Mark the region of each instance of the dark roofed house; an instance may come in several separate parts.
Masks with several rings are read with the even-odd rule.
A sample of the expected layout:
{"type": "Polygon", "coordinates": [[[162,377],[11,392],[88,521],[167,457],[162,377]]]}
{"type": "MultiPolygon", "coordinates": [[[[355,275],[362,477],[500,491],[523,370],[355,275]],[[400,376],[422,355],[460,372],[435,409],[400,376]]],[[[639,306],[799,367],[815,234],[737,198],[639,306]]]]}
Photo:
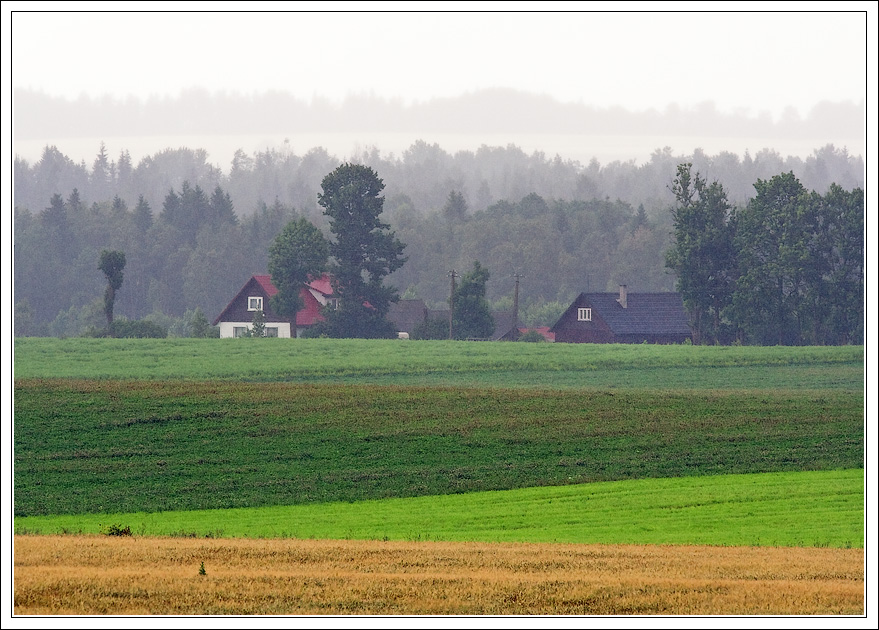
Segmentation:
{"type": "Polygon", "coordinates": [[[662,293],[628,293],[626,285],[620,285],[620,293],[581,293],[550,330],[557,342],[586,343],[648,343],[663,344],[682,343],[693,338],[680,294],[668,292],[662,293]]]}
{"type": "Polygon", "coordinates": [[[427,317],[428,310],[423,300],[419,299],[401,299],[396,302],[391,303],[387,314],[386,319],[394,324],[399,336],[410,336],[418,324],[424,322],[427,317]]]}
{"type": "Polygon", "coordinates": [[[491,341],[515,341],[519,338],[522,325],[513,311],[492,311],[495,324],[495,329],[491,337],[491,341]]]}

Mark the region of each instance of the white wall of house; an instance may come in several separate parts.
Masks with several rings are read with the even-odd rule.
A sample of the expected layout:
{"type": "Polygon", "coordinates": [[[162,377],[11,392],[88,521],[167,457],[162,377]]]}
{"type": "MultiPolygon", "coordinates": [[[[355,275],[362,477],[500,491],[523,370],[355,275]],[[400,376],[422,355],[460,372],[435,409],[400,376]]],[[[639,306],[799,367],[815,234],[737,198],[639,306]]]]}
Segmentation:
{"type": "MultiPolygon", "coordinates": [[[[220,338],[231,338],[236,337],[236,328],[250,330],[252,326],[252,322],[219,322],[220,338]]],[[[291,327],[290,323],[278,322],[266,322],[265,326],[268,333],[271,328],[277,329],[277,337],[282,338],[291,338],[291,327]]]]}

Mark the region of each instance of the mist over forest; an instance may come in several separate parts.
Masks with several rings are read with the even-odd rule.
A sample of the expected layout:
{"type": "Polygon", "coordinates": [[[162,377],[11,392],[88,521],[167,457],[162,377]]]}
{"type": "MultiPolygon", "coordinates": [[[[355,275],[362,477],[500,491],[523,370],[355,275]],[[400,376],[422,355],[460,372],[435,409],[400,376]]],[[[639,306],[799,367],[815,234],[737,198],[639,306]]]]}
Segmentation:
{"type": "Polygon", "coordinates": [[[24,90],[15,90],[15,139],[101,137],[163,135],[214,136],[298,130],[339,134],[347,130],[410,131],[421,137],[437,131],[460,133],[599,133],[606,136],[742,136],[766,138],[765,147],[749,152],[694,150],[683,154],[658,145],[647,160],[581,161],[546,151],[524,151],[514,142],[456,151],[419,138],[397,154],[372,145],[341,156],[320,145],[296,151],[286,144],[259,150],[238,149],[227,163],[213,162],[204,147],[171,145],[133,160],[134,146],[111,154],[98,139],[89,160],[68,156],[48,140],[37,158],[15,157],[13,178],[14,200],[16,334],[76,335],[101,324],[102,275],[96,263],[103,248],[124,251],[128,261],[117,304],[118,315],[132,319],[150,317],[182,335],[195,308],[213,319],[253,273],[266,273],[268,247],[287,222],[303,216],[327,233],[327,220],[317,202],[323,178],[345,160],[372,167],[385,184],[383,217],[406,246],[407,263],[387,279],[404,297],[420,297],[434,309],[445,306],[450,268],[466,272],[477,259],[491,274],[486,295],[498,309],[510,306],[514,273],[523,274],[520,312],[528,325],[549,325],[579,292],[628,285],[632,291],[674,291],[675,278],[664,265],[673,230],[671,187],[679,164],[687,162],[707,180],[721,183],[732,205],[742,207],[753,197],[756,183],[790,171],[807,190],[823,196],[835,183],[845,191],[864,187],[864,158],[833,139],[863,137],[863,105],[825,103],[802,118],[791,113],[774,122],[768,115],[720,114],[710,104],[694,111],[636,112],[557,103],[549,98],[505,90],[491,90],[409,106],[368,96],[352,97],[338,106],[316,100],[308,104],[278,92],[250,97],[191,90],[178,97],[122,101],[81,99],[71,102],[24,90]],[[807,155],[788,155],[770,147],[786,138],[817,138],[807,155]]]}
{"type": "Polygon", "coordinates": [[[73,101],[18,87],[14,94],[16,139],[186,134],[242,134],[284,132],[362,132],[367,131],[431,133],[552,133],[660,136],[699,136],[773,138],[825,138],[825,143],[864,137],[864,103],[822,102],[806,113],[790,107],[776,120],[767,112],[719,112],[711,101],[688,110],[672,103],[663,110],[629,111],[621,107],[601,108],[583,104],[562,103],[550,97],[509,89],[484,89],[453,98],[439,98],[409,105],[368,94],[351,95],[339,104],[317,97],[308,102],[277,90],[251,96],[226,92],[212,93],[200,88],[189,89],[174,97],[154,97],[144,100],[82,97],[73,101]]]}

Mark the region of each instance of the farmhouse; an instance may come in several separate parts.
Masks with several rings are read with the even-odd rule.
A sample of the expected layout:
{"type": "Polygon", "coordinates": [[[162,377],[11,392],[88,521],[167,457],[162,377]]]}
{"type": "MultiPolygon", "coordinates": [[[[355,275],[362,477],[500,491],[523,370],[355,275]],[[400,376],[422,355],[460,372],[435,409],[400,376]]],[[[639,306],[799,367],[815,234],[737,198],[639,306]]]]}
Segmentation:
{"type": "Polygon", "coordinates": [[[628,293],[626,285],[621,285],[619,293],[581,293],[550,330],[557,342],[590,343],[654,343],[659,344],[680,343],[693,339],[680,293],[628,293]]]}
{"type": "MultiPolygon", "coordinates": [[[[271,307],[270,298],[278,292],[269,275],[253,275],[214,321],[213,325],[219,325],[221,338],[241,337],[251,329],[254,313],[261,310],[265,317],[266,336],[286,338],[301,337],[306,330],[324,319],[320,311],[327,306],[333,308],[339,304],[334,296],[330,276],[325,275],[302,286],[299,295],[305,307],[296,314],[295,325],[291,318],[277,315],[271,307]]],[[[427,311],[423,300],[401,300],[391,305],[387,317],[395,326],[401,337],[408,337],[414,327],[426,317],[427,311]]]]}
{"type": "Polygon", "coordinates": [[[306,329],[324,319],[319,312],[325,306],[335,304],[329,276],[325,275],[303,286],[300,290],[300,296],[305,307],[297,313],[294,321],[290,318],[277,315],[271,307],[270,300],[278,291],[272,283],[269,275],[253,275],[214,321],[213,325],[220,325],[220,338],[242,337],[252,326],[253,317],[256,311],[263,311],[265,318],[265,334],[269,337],[300,337],[306,329]]]}

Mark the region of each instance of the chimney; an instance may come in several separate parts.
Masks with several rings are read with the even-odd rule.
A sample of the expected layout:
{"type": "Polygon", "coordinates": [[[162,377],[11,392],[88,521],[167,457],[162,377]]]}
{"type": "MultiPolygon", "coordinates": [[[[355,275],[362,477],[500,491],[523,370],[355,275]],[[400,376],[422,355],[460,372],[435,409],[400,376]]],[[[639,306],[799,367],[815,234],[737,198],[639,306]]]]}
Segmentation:
{"type": "Polygon", "coordinates": [[[619,287],[619,296],[618,301],[622,308],[627,308],[627,285],[621,284],[619,287]]]}

